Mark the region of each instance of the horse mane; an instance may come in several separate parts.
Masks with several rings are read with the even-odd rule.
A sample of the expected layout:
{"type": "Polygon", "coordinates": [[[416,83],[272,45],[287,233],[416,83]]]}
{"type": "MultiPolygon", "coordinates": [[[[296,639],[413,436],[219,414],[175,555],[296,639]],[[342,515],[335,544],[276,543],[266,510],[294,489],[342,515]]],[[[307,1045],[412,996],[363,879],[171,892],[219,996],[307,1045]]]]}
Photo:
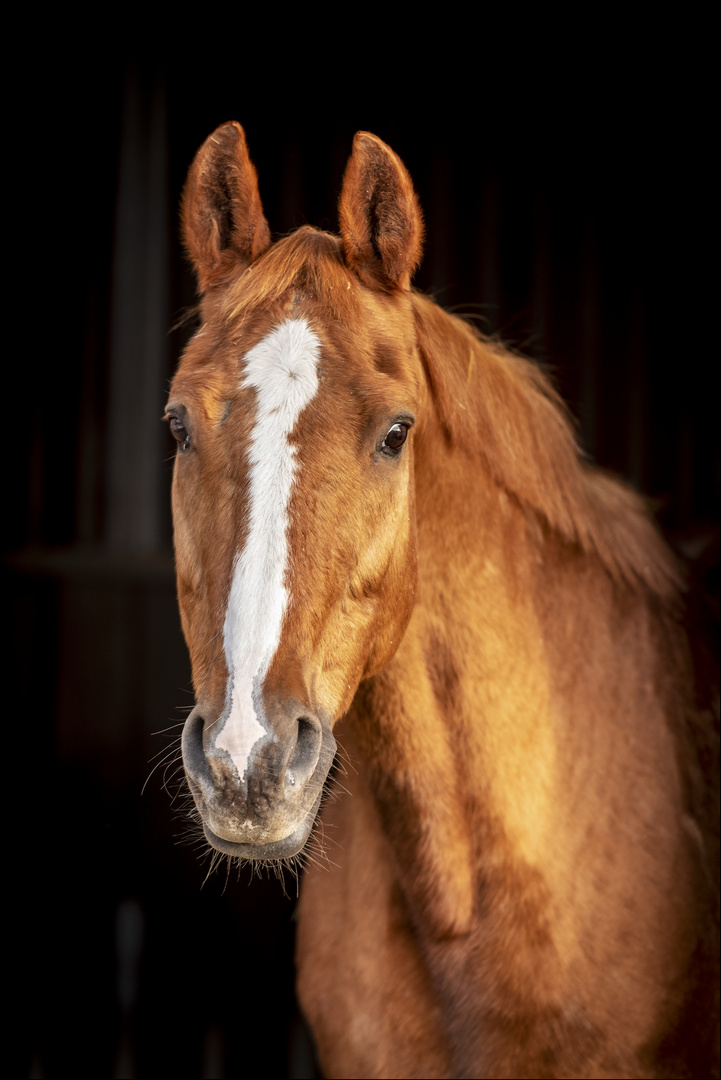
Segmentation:
{"type": "MultiPolygon", "coordinates": [[[[550,529],[585,553],[595,553],[615,580],[637,587],[641,583],[664,602],[675,603],[683,584],[680,569],[657,530],[645,501],[619,480],[585,461],[577,444],[570,415],[548,378],[536,365],[477,333],[476,329],[419,292],[410,293],[419,345],[432,397],[447,443],[466,454],[483,459],[496,482],[523,506],[537,513],[550,529]]],[[[281,299],[291,289],[320,298],[342,322],[356,310],[355,290],[350,287],[352,273],[345,264],[341,239],[306,225],[275,243],[230,285],[223,305],[228,319],[236,320],[245,313],[281,299]]]]}
{"type": "Polygon", "coordinates": [[[613,578],[636,586],[641,582],[663,600],[674,603],[682,586],[681,570],[657,530],[645,500],[618,479],[585,461],[577,442],[568,410],[546,375],[536,365],[479,334],[470,324],[440,308],[434,301],[417,292],[413,300],[420,347],[433,399],[448,443],[484,460],[495,481],[522,505],[536,512],[551,530],[586,553],[596,553],[613,578]]]}

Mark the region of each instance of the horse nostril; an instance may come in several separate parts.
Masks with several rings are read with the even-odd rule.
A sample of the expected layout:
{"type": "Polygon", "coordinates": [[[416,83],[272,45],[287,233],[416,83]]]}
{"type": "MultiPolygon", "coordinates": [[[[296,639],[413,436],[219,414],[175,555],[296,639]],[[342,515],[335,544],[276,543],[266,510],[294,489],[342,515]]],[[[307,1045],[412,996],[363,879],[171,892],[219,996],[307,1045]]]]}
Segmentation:
{"type": "Polygon", "coordinates": [[[298,729],[296,743],[287,766],[285,778],[287,787],[292,787],[299,791],[303,788],[314,772],[319,759],[322,741],[322,732],[319,722],[310,718],[300,717],[297,722],[298,729]]]}
{"type": "Polygon", "coordinates": [[[202,739],[204,724],[204,719],[197,705],[187,719],[182,734],[182,753],[186,772],[198,781],[212,782],[207,760],[204,752],[202,739]]]}

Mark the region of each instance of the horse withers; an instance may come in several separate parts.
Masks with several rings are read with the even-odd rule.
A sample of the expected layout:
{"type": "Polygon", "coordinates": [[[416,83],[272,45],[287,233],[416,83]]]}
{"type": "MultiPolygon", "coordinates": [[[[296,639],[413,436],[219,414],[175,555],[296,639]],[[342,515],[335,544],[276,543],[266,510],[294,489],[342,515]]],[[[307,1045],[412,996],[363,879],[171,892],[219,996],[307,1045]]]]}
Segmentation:
{"type": "Polygon", "coordinates": [[[294,860],[332,840],[332,859],[311,858],[302,879],[297,940],[298,994],[328,1077],[607,1077],[708,1076],[718,1072],[718,849],[712,776],[717,745],[712,692],[701,683],[684,630],[681,576],[637,496],[580,458],[563,407],[541,373],[410,288],[420,256],[424,228],[411,181],[400,159],[373,134],[357,134],[342,186],[339,237],[306,227],[272,244],[242,128],[231,122],[214,131],[195,157],[184,193],[182,229],[201,292],[201,325],[186,349],[171,388],[166,414],[178,445],[173,490],[178,595],[197,699],[181,739],[186,775],[208,843],[222,854],[247,860],[294,860]],[[348,763],[340,794],[331,769],[339,745],[348,763]]]}

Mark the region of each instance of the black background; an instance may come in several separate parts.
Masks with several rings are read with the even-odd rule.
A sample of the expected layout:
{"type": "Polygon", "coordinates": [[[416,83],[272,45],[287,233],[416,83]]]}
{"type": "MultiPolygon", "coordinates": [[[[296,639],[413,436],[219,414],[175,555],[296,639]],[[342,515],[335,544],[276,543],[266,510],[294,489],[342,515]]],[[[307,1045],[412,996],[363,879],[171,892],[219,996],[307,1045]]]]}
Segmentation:
{"type": "Polygon", "coordinates": [[[14,109],[7,128],[6,287],[8,328],[5,371],[6,489],[3,576],[8,644],[6,677],[7,871],[17,914],[8,924],[17,1020],[11,1027],[12,1074],[36,1076],[313,1076],[292,997],[293,881],[250,880],[250,873],[213,874],[189,821],[174,760],[179,725],[193,699],[175,604],[169,504],[172,446],[161,420],[168,382],[190,329],[176,325],[194,301],[194,282],[178,237],[177,209],[184,176],[198,146],[217,124],[235,118],[244,125],[271,230],[280,235],[305,221],[335,231],[341,178],[355,130],[371,130],[397,150],[414,179],[427,222],[426,254],[415,284],[549,368],[580,423],[579,440],[590,455],[650,495],[670,536],[708,567],[716,566],[718,486],[716,298],[708,271],[713,252],[703,27],[656,26],[631,40],[625,28],[593,23],[552,27],[493,28],[476,15],[473,26],[410,25],[392,38],[376,10],[377,27],[299,30],[286,15],[276,26],[205,24],[169,39],[126,24],[90,30],[88,48],[48,47],[23,59],[23,88],[38,107],[14,109]]]}

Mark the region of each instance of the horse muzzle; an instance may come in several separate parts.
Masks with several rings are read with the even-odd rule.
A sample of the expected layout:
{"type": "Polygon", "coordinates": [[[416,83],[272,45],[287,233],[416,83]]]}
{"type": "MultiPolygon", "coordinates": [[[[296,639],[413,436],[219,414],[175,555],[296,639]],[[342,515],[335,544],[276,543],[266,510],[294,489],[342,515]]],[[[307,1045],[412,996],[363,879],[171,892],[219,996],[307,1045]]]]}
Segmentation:
{"type": "Polygon", "coordinates": [[[254,744],[242,777],[227,752],[214,744],[213,732],[218,717],[199,703],[187,719],[182,735],[182,753],[187,780],[202,821],[206,839],[216,850],[248,860],[278,860],[296,855],[306,844],[319,808],[325,782],[334,758],[336,746],[329,721],[304,713],[292,704],[279,705],[274,709],[268,732],[254,744]]]}

